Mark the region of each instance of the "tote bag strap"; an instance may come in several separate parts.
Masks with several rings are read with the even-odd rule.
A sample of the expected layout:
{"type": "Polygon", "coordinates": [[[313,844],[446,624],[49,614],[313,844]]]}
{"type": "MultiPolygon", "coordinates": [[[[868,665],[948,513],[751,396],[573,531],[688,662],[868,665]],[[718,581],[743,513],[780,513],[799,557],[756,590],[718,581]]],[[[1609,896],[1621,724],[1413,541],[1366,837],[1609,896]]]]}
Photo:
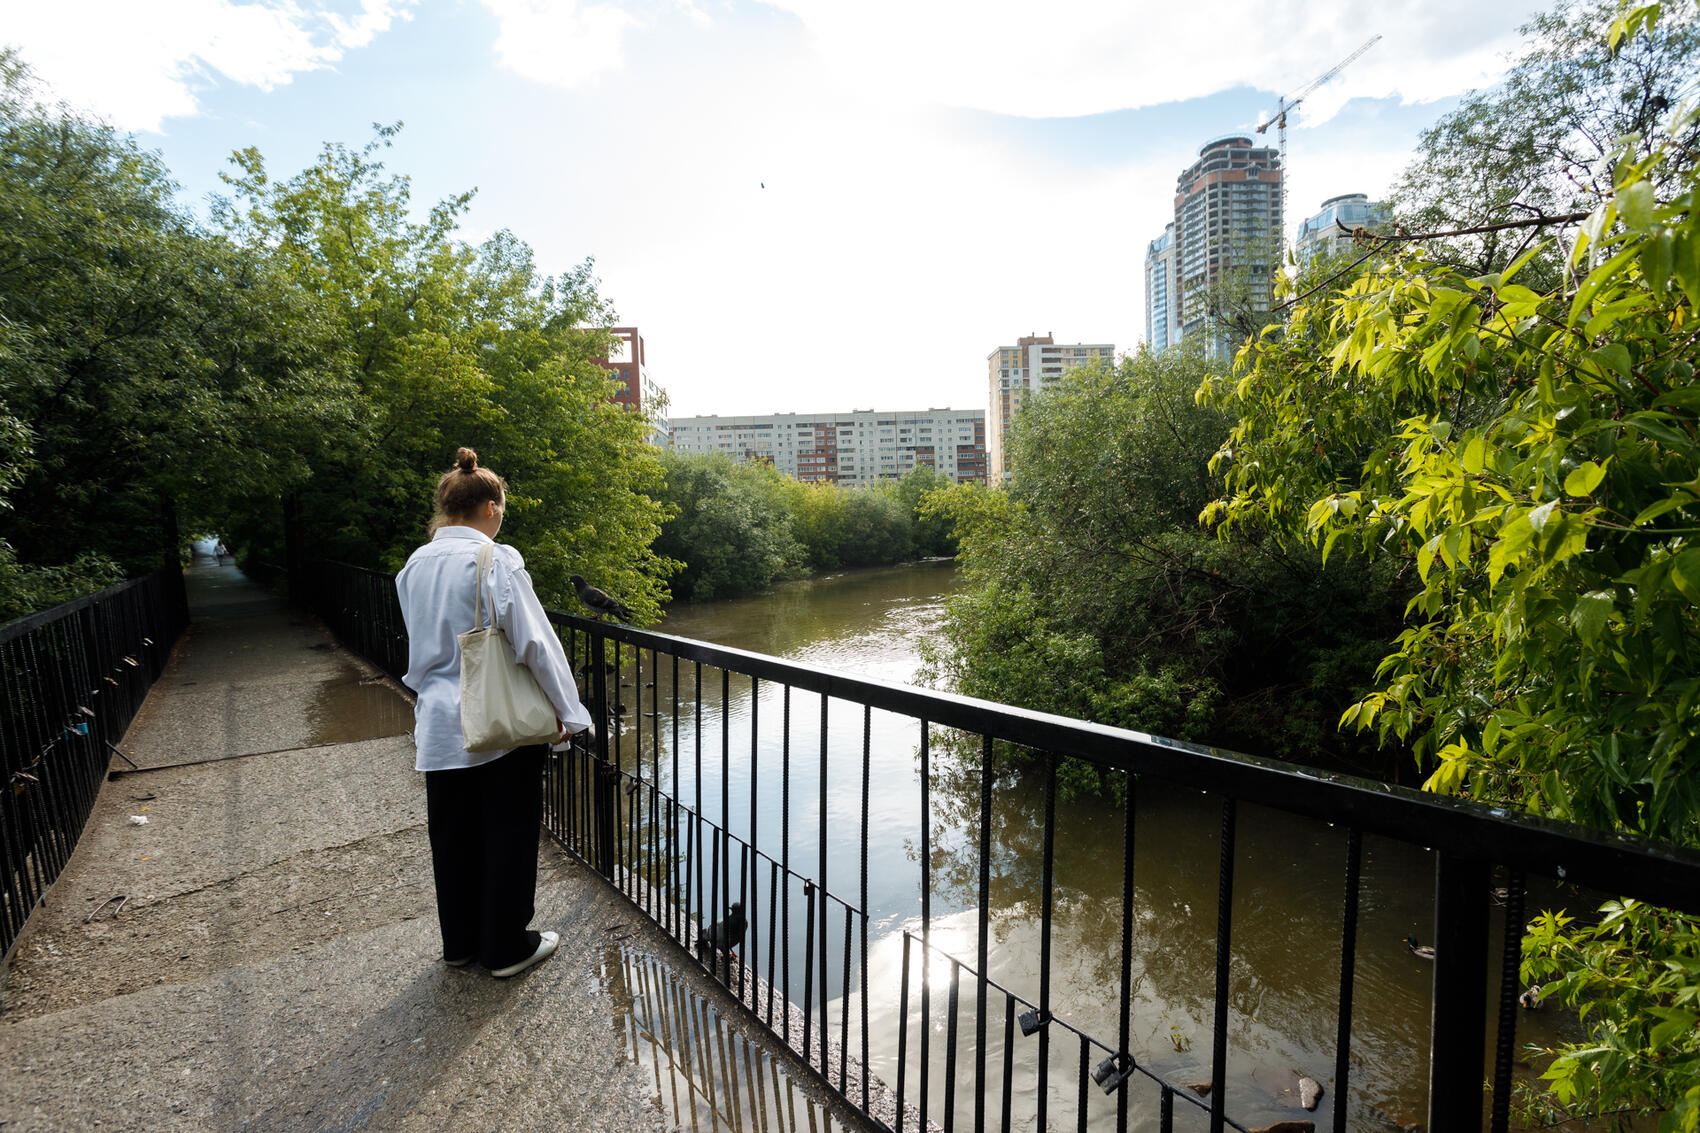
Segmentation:
{"type": "MultiPolygon", "coordinates": [[[[473,630],[480,630],[484,628],[483,603],[486,573],[489,569],[492,561],[494,542],[487,542],[480,549],[477,561],[475,584],[475,612],[473,630]]],[[[494,597],[492,589],[489,601],[490,618],[493,624],[494,614],[494,597]]]]}

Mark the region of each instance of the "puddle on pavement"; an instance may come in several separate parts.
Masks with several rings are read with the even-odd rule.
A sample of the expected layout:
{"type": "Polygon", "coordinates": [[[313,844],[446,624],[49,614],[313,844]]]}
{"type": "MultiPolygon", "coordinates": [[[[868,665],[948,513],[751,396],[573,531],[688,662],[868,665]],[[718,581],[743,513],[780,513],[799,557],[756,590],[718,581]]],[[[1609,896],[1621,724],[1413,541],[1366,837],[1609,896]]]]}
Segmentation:
{"type": "Polygon", "coordinates": [[[315,688],[305,708],[306,721],[310,731],[307,744],[312,745],[353,742],[410,733],[414,725],[412,704],[382,681],[369,679],[356,666],[345,664],[337,675],[315,688]]]}
{"type": "Polygon", "coordinates": [[[667,963],[650,954],[621,944],[608,947],[596,972],[604,989],[615,1000],[616,1012],[611,1021],[620,1034],[627,1056],[637,1062],[653,1083],[659,1102],[680,1128],[699,1133],[825,1133],[849,1130],[750,1039],[751,1025],[734,1015],[724,1015],[712,1004],[694,994],[667,963]]]}

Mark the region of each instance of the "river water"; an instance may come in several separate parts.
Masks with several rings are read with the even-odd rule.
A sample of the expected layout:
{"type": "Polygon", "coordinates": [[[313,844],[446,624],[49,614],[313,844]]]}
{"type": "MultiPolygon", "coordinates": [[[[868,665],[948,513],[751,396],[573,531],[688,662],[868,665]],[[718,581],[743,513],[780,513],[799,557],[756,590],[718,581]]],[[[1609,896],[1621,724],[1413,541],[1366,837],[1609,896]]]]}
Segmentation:
{"type": "MultiPolygon", "coordinates": [[[[894,1084],[904,930],[921,931],[919,724],[903,718],[830,701],[823,730],[820,697],[713,671],[681,671],[677,721],[671,675],[625,669],[621,693],[640,709],[620,737],[628,767],[635,751],[667,790],[800,872],[827,876],[829,890],[869,912],[866,960],[858,943],[846,985],[839,949],[811,997],[823,1001],[834,1036],[848,1011],[855,1054],[866,987],[870,1070],[894,1084]],[[829,755],[824,791],[819,762],[823,743],[829,755]]],[[[1345,833],[1329,826],[1241,805],[1237,840],[1227,1111],[1250,1126],[1297,1117],[1331,1129],[1345,833]],[[1314,1115],[1295,1108],[1292,1086],[1301,1073],[1322,1083],[1326,1094],[1314,1115]]],[[[1142,781],[1135,806],[1134,924],[1128,1046],[1140,1064],[1178,1084],[1209,1081],[1220,800],[1142,781]]],[[[936,630],[957,577],[949,563],[922,563],[785,584],[762,596],[672,609],[660,631],[887,681],[913,683],[920,667],[919,644],[936,630]]],[[[1432,856],[1419,849],[1368,837],[1363,855],[1348,1128],[1369,1130],[1414,1127],[1425,1111],[1431,964],[1406,950],[1405,936],[1431,939],[1432,856]]],[[[1051,992],[1055,1015],[1113,1045],[1120,1025],[1123,809],[1094,799],[1057,801],[1051,992]]],[[[977,947],[979,773],[955,761],[936,729],[930,738],[932,978],[929,1117],[943,1125],[945,1001],[950,955],[972,965],[977,947]]],[[[1018,995],[1039,999],[1042,787],[1005,775],[993,799],[990,976],[1018,995]]],[[[1046,1102],[1050,1128],[1076,1128],[1077,1047],[1058,1033],[1052,1041],[1046,1102]]],[[[973,1127],[973,998],[964,982],[955,1120],[973,1127]]],[[[1035,1129],[1039,1080],[1033,1049],[1016,1049],[1012,1077],[1016,1129],[1035,1129]]],[[[999,1003],[987,1024],[988,1107],[995,1120],[1002,1094],[1003,1010],[999,1003]]],[[[1130,1084],[1127,1129],[1156,1130],[1155,1089],[1137,1075],[1130,1084]]],[[[1518,1044],[1554,1042],[1562,1010],[1522,1014],[1518,1044]]],[[[914,990],[909,1007],[908,1100],[914,1101],[922,1007],[914,990]]],[[[1116,1108],[1093,1088],[1087,1128],[1116,1129],[1116,1108]]],[[[807,993],[800,958],[774,979],[795,1002],[807,993]]],[[[758,913],[753,963],[765,970],[768,932],[758,913]]],[[[1204,1128],[1196,1110],[1180,1105],[1175,1128],[1204,1128]]],[[[796,941],[805,933],[800,898],[786,920],[796,941]]],[[[735,862],[730,871],[735,894],[750,898],[735,862]]],[[[919,987],[918,949],[911,980],[919,987]]]]}

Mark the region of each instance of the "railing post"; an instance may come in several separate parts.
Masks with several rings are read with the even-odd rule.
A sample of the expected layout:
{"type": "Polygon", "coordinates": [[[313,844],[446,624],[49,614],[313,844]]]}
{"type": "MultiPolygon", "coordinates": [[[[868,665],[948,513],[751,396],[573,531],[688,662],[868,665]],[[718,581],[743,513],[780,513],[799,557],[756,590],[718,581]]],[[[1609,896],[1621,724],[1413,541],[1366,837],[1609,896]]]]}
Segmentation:
{"type": "Polygon", "coordinates": [[[1488,962],[1487,946],[1489,923],[1487,900],[1491,877],[1490,865],[1439,852],[1436,865],[1435,964],[1433,987],[1428,1128],[1439,1130],[1474,1130],[1482,1127],[1485,1040],[1484,1027],[1488,962]]]}
{"type": "Polygon", "coordinates": [[[616,804],[615,797],[617,772],[609,763],[607,696],[607,683],[605,667],[605,638],[594,632],[590,637],[590,655],[592,698],[591,710],[595,726],[595,744],[594,807],[597,868],[605,878],[612,880],[614,876],[616,804]]]}

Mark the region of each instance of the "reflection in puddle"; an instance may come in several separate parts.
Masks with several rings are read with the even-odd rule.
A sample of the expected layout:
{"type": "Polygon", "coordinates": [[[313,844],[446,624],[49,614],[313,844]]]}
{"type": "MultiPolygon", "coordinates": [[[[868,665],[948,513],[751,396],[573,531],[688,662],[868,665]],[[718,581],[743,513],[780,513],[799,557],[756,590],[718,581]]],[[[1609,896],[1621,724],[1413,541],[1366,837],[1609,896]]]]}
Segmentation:
{"type": "Polygon", "coordinates": [[[609,946],[597,971],[602,987],[616,1002],[615,1024],[628,1055],[652,1075],[659,1101],[679,1127],[701,1133],[826,1133],[846,1128],[750,1038],[745,1020],[723,1014],[715,1005],[699,997],[665,962],[650,954],[622,945],[609,946]]]}
{"type": "Polygon", "coordinates": [[[310,730],[307,745],[346,743],[410,733],[414,727],[413,706],[389,685],[367,678],[354,665],[346,665],[338,676],[315,687],[306,708],[306,721],[310,730]]]}

